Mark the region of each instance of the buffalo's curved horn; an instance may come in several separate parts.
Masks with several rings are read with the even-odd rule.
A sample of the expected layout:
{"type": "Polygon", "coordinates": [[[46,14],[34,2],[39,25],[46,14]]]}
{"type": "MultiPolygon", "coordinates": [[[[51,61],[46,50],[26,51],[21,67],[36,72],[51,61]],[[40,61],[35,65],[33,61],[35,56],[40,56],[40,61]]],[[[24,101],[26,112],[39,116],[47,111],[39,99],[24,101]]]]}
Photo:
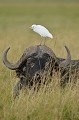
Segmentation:
{"type": "Polygon", "coordinates": [[[21,63],[24,61],[26,60],[24,59],[27,59],[26,55],[22,54],[24,55],[19,59],[21,60],[18,60],[15,64],[11,63],[7,60],[7,54],[10,48],[10,47],[6,49],[3,55],[3,59],[2,57],[3,61],[3,64],[4,62],[5,66],[12,70],[14,70],[20,67],[21,63]]]}
{"type": "Polygon", "coordinates": [[[57,60],[57,59],[53,51],[49,48],[43,45],[39,45],[37,46],[33,46],[25,50],[25,51],[21,57],[15,64],[11,63],[7,60],[7,54],[10,48],[7,48],[4,53],[3,56],[3,62],[5,65],[7,67],[12,70],[13,70],[17,69],[21,67],[22,64],[23,66],[23,64],[29,57],[36,56],[40,57],[45,53],[46,53],[50,56],[55,59],[56,62],[57,60]]]}
{"type": "Polygon", "coordinates": [[[69,50],[66,45],[65,48],[67,52],[67,57],[64,61],[60,62],[59,66],[63,68],[64,68],[71,63],[71,55],[69,50]]]}

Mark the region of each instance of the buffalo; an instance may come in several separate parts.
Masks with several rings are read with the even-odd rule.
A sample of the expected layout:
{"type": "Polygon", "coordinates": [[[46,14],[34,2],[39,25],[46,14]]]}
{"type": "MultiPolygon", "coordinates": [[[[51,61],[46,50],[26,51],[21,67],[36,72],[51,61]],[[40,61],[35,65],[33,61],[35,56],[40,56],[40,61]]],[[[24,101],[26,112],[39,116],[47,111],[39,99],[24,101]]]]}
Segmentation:
{"type": "Polygon", "coordinates": [[[50,76],[52,79],[53,73],[53,71],[58,72],[56,71],[60,71],[60,83],[62,86],[66,84],[69,80],[69,75],[71,70],[72,75],[76,69],[76,73],[78,73],[79,69],[79,60],[71,60],[71,55],[69,50],[67,46],[65,46],[66,51],[67,53],[67,57],[66,59],[60,58],[58,58],[55,54],[52,49],[51,49],[45,45],[35,45],[37,46],[28,47],[30,48],[26,49],[20,59],[14,64],[9,62],[7,58],[7,54],[10,48],[8,48],[4,51],[3,56],[3,62],[7,68],[12,69],[10,70],[15,70],[16,72],[17,77],[21,78],[20,79],[18,83],[17,84],[14,89],[15,93],[15,96],[19,95],[19,91],[24,87],[30,86],[28,87],[30,88],[34,85],[32,84],[37,84],[37,83],[41,84],[42,76],[46,76],[50,70],[50,76]]]}

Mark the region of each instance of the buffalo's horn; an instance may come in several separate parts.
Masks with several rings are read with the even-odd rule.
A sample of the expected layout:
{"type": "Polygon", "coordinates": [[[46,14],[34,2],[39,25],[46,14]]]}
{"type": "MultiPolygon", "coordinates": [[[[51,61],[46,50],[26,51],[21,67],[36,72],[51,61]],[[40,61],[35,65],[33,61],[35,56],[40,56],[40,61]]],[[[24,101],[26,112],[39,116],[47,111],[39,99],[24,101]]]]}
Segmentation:
{"type": "Polygon", "coordinates": [[[27,59],[26,55],[24,55],[19,59],[21,60],[18,60],[15,64],[11,63],[7,60],[7,54],[10,48],[10,47],[6,49],[3,55],[3,59],[2,57],[3,61],[3,64],[4,62],[5,66],[12,70],[14,70],[18,68],[19,68],[23,61],[25,61],[25,59],[27,59]]]}
{"type": "Polygon", "coordinates": [[[71,55],[69,50],[66,45],[65,48],[67,52],[67,57],[64,61],[60,62],[59,66],[63,68],[64,68],[71,63],[71,55]]]}

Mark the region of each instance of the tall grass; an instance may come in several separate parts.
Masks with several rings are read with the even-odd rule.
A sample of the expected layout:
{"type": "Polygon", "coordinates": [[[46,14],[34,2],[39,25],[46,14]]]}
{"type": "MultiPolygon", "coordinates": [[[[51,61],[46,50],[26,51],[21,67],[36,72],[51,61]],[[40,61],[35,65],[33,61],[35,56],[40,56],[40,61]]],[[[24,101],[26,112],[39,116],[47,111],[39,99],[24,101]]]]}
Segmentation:
{"type": "Polygon", "coordinates": [[[0,108],[2,113],[1,114],[1,118],[5,120],[49,120],[53,119],[58,120],[78,120],[79,118],[79,83],[73,85],[73,83],[69,84],[63,89],[59,86],[59,79],[57,77],[53,77],[55,78],[47,85],[41,85],[41,86],[38,92],[35,90],[34,92],[34,89],[29,90],[28,88],[21,91],[20,94],[19,99],[18,97],[14,100],[11,94],[11,89],[14,80],[10,81],[8,81],[5,88],[5,91],[3,96],[1,95],[3,98],[2,102],[0,102],[0,108]],[[8,83],[9,82],[9,85],[8,83]]]}
{"type": "Polygon", "coordinates": [[[73,59],[78,59],[79,57],[78,50],[79,52],[79,39],[78,41],[79,35],[79,4],[75,3],[76,4],[63,4],[54,3],[52,2],[48,3],[44,3],[44,2],[39,4],[36,2],[34,2],[26,4],[10,4],[12,3],[7,4],[5,4],[5,2],[0,4],[0,120],[78,120],[79,118],[79,82],[74,85],[72,83],[67,85],[63,90],[59,85],[59,78],[56,76],[53,78],[51,83],[50,83],[46,86],[41,87],[41,88],[38,92],[33,90],[33,89],[29,90],[27,87],[27,90],[22,90],[19,97],[15,101],[13,98],[13,89],[18,80],[16,77],[15,71],[11,71],[9,70],[3,65],[2,60],[2,55],[4,51],[7,47],[11,48],[9,53],[8,54],[8,59],[13,62],[17,61],[20,57],[25,49],[29,47],[30,46],[39,44],[41,40],[39,36],[31,31],[29,28],[33,23],[41,24],[48,28],[53,35],[54,35],[54,39],[46,41],[46,45],[50,47],[54,51],[57,56],[66,58],[66,55],[64,45],[67,45],[71,52],[72,58],[73,59]],[[54,46],[55,41],[56,41],[56,45],[54,46]]]}

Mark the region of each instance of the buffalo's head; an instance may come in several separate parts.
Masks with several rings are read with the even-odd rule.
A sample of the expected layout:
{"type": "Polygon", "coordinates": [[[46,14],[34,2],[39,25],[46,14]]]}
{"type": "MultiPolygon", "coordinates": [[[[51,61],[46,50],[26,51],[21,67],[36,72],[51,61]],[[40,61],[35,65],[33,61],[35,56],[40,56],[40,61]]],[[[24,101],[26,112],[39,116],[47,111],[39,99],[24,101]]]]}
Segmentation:
{"type": "Polygon", "coordinates": [[[69,49],[65,46],[67,53],[67,58],[62,60],[59,60],[51,49],[44,45],[40,45],[38,46],[34,46],[27,49],[25,51],[20,59],[14,64],[10,63],[7,59],[7,54],[10,48],[6,49],[3,55],[3,62],[5,65],[7,67],[12,70],[16,70],[17,75],[20,79],[24,77],[25,78],[29,78],[31,79],[36,76],[39,76],[40,74],[43,75],[43,73],[47,73],[50,67],[50,64],[52,64],[53,68],[57,69],[56,68],[56,67],[59,68],[63,68],[63,69],[68,65],[69,65],[71,61],[71,57],[69,49]]]}
{"type": "Polygon", "coordinates": [[[56,71],[61,68],[62,69],[62,73],[61,76],[64,73],[66,66],[70,65],[71,61],[71,57],[69,49],[65,46],[67,53],[67,58],[65,59],[60,58],[60,59],[56,57],[56,56],[52,50],[46,46],[44,45],[40,45],[38,46],[34,46],[27,49],[25,51],[21,57],[15,64],[11,63],[7,60],[7,54],[10,48],[7,48],[4,53],[3,56],[3,62],[5,65],[7,67],[12,70],[15,70],[17,75],[20,79],[16,85],[14,89],[14,98],[19,95],[19,93],[22,88],[22,87],[26,87],[28,85],[29,87],[33,86],[33,83],[39,83],[40,85],[42,78],[41,80],[41,76],[46,76],[49,71],[50,70],[50,76],[52,76],[53,72],[54,69],[56,71]],[[51,68],[51,71],[50,69],[51,68]]]}

